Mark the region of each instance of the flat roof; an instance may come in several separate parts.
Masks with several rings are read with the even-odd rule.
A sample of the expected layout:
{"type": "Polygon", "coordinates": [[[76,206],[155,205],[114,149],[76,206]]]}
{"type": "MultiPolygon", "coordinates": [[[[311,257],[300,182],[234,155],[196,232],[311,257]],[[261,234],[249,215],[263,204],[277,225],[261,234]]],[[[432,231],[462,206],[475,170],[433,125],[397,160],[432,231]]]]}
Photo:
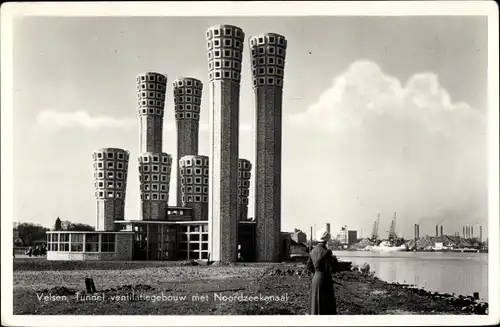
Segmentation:
{"type": "Polygon", "coordinates": [[[120,220],[118,221],[114,221],[114,223],[119,224],[129,224],[133,223],[146,224],[208,224],[208,221],[197,221],[187,220],[179,221],[149,220],[120,220]]]}
{"type": "Polygon", "coordinates": [[[95,234],[93,233],[108,234],[136,234],[132,231],[47,231],[46,233],[50,234],[55,233],[62,233],[66,234],[75,233],[82,233],[80,234],[88,233],[95,234]]]}

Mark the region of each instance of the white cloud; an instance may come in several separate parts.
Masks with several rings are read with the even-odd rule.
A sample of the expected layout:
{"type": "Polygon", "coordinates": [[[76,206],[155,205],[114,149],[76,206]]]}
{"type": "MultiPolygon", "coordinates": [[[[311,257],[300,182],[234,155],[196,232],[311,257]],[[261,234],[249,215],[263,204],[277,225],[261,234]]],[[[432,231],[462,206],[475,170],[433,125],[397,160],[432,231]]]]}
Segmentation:
{"type": "Polygon", "coordinates": [[[37,124],[42,127],[50,130],[54,130],[70,128],[83,128],[97,130],[95,129],[108,128],[124,128],[137,127],[137,120],[130,118],[117,119],[117,118],[106,116],[96,116],[92,117],[87,111],[67,112],[61,112],[54,110],[42,110],[37,114],[36,119],[37,124]]]}
{"type": "MultiPolygon", "coordinates": [[[[401,230],[411,231],[410,225],[417,222],[422,217],[433,217],[437,222],[446,214],[448,219],[475,221],[486,219],[487,178],[486,115],[465,103],[453,103],[449,94],[439,83],[438,76],[430,72],[415,74],[405,83],[385,74],[376,63],[365,61],[352,63],[343,73],[333,79],[333,83],[306,111],[290,116],[285,127],[284,142],[294,142],[294,150],[287,150],[286,163],[294,166],[286,168],[290,177],[302,175],[301,188],[290,188],[290,199],[300,199],[304,203],[324,203],[308,215],[332,218],[340,224],[364,219],[365,223],[357,226],[367,228],[378,212],[386,213],[388,220],[395,210],[403,214],[401,230]],[[314,192],[302,192],[306,188],[314,192]],[[308,173],[303,175],[305,165],[308,173]],[[448,213],[454,213],[452,218],[448,213]]],[[[448,220],[448,232],[452,234],[454,227],[448,220]]]]}

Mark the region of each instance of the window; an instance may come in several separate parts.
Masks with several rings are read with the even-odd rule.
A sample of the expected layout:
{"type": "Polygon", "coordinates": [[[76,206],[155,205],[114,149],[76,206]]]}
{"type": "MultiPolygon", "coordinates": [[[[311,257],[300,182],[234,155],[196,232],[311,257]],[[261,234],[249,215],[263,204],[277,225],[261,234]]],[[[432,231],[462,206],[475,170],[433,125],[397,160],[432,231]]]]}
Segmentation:
{"type": "Polygon", "coordinates": [[[268,53],[271,54],[275,54],[275,48],[273,47],[268,47],[267,50],[268,48],[268,53]]]}
{"type": "Polygon", "coordinates": [[[202,178],[200,177],[195,177],[195,184],[202,184],[202,178]]]}
{"type": "Polygon", "coordinates": [[[229,58],[231,58],[231,50],[224,50],[223,53],[224,53],[224,57],[229,58]]]}
{"type": "Polygon", "coordinates": [[[85,252],[99,252],[99,234],[86,234],[85,248],[85,252]]]}
{"type": "Polygon", "coordinates": [[[201,202],[201,196],[199,195],[195,195],[194,198],[194,202],[201,202]]]}
{"type": "Polygon", "coordinates": [[[74,233],[72,233],[71,236],[71,252],[83,252],[83,234],[79,233],[78,234],[74,233]]]}
{"type": "Polygon", "coordinates": [[[113,159],[114,157],[114,153],[110,152],[107,153],[107,158],[109,159],[113,159]]]}
{"type": "Polygon", "coordinates": [[[115,234],[103,234],[101,235],[102,239],[101,248],[101,252],[115,252],[115,234]]]}

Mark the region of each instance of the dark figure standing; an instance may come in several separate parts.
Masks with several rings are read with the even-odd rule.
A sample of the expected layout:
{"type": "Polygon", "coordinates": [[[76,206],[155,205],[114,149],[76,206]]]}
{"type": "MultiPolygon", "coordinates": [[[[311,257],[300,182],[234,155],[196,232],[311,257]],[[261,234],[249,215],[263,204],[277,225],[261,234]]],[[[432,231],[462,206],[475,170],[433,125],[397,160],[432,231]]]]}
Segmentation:
{"type": "Polygon", "coordinates": [[[326,245],[331,236],[326,230],[319,233],[317,239],[320,243],[311,251],[307,264],[307,269],[314,274],[311,284],[309,314],[312,315],[337,315],[334,287],[334,283],[332,278],[332,274],[337,268],[337,264],[338,262],[326,245]]]}

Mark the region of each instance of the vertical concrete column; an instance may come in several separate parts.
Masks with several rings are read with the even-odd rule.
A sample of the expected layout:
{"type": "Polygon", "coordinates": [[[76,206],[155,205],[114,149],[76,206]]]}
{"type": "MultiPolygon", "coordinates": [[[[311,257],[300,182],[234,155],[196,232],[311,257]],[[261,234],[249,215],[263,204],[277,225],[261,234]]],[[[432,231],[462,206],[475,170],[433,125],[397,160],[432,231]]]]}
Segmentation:
{"type": "Polygon", "coordinates": [[[125,197],[126,193],[127,177],[129,158],[129,152],[123,149],[115,148],[104,148],[96,150],[92,155],[94,172],[94,180],[96,203],[96,230],[101,231],[116,231],[115,220],[124,220],[125,197]]]}
{"type": "Polygon", "coordinates": [[[136,80],[137,84],[138,108],[140,127],[140,142],[139,153],[151,152],[154,153],[162,152],[163,120],[166,95],[166,88],[167,78],[165,75],[153,72],[147,72],[137,76],[136,80]]]}
{"type": "Polygon", "coordinates": [[[281,219],[281,184],[282,118],[282,92],[287,42],[284,36],[273,33],[268,33],[250,38],[256,128],[255,143],[255,215],[257,227],[257,260],[270,262],[279,260],[281,219]]]}
{"type": "Polygon", "coordinates": [[[238,166],[239,171],[238,172],[238,220],[242,221],[247,220],[248,216],[248,202],[249,192],[251,173],[251,169],[252,167],[250,161],[245,159],[239,159],[238,166]]]}
{"type": "Polygon", "coordinates": [[[183,157],[189,155],[198,155],[199,130],[200,108],[203,85],[200,80],[188,77],[181,77],[173,82],[175,110],[175,115],[177,127],[177,173],[176,177],[177,203],[178,207],[182,205],[181,178],[179,160],[183,157]]]}
{"type": "Polygon", "coordinates": [[[212,261],[233,262],[237,260],[237,207],[238,185],[239,120],[240,77],[244,35],[242,29],[229,25],[222,25],[209,28],[206,33],[209,77],[209,105],[210,144],[209,213],[209,250],[212,261]]]}
{"type": "Polygon", "coordinates": [[[188,207],[193,209],[193,220],[200,221],[208,221],[209,175],[209,160],[208,156],[196,155],[189,155],[180,158],[179,162],[181,179],[181,205],[188,207]]]}
{"type": "Polygon", "coordinates": [[[155,153],[147,152],[141,154],[138,159],[138,163],[140,187],[140,197],[141,203],[140,220],[166,220],[168,202],[172,159],[170,154],[164,153],[155,153]]]}

